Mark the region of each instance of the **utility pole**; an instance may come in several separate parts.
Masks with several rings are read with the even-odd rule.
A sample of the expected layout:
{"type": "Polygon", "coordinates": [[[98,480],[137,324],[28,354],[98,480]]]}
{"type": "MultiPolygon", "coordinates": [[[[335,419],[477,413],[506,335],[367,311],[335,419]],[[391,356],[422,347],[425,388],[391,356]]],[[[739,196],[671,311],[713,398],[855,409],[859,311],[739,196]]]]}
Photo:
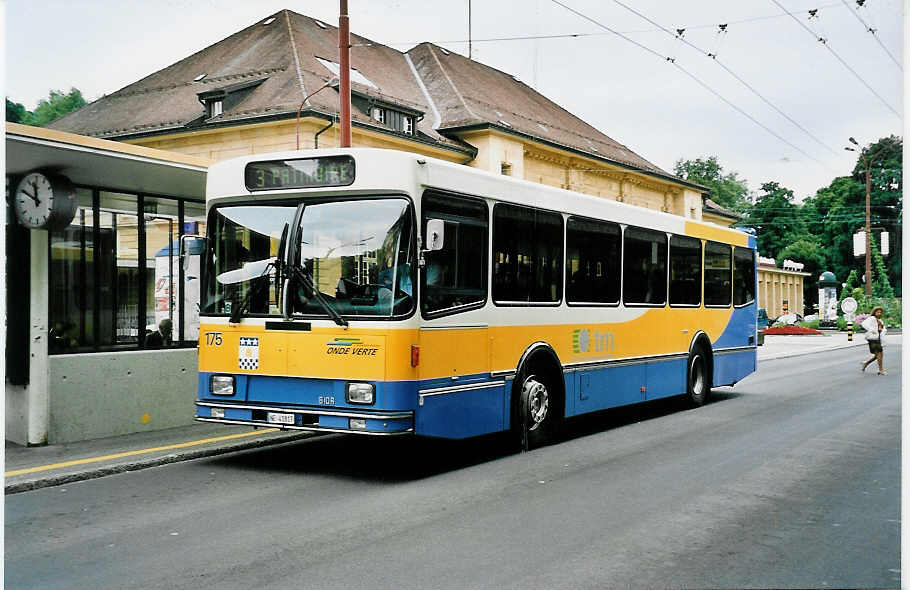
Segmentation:
{"type": "MultiPolygon", "coordinates": [[[[865,200],[865,292],[866,298],[871,297],[872,278],[871,265],[871,253],[870,240],[872,239],[871,230],[871,166],[876,157],[881,154],[881,148],[878,153],[872,154],[869,153],[869,147],[860,152],[860,158],[865,168],[866,193],[865,200]]],[[[856,147],[860,144],[852,137],[848,137],[849,141],[856,147]]],[[[857,151],[854,147],[845,147],[844,149],[848,151],[857,151]]]]}
{"type": "Polygon", "coordinates": [[[340,0],[339,33],[339,60],[340,78],[339,82],[340,118],[340,147],[351,147],[352,139],[350,69],[350,42],[348,8],[347,0],[340,0]]]}

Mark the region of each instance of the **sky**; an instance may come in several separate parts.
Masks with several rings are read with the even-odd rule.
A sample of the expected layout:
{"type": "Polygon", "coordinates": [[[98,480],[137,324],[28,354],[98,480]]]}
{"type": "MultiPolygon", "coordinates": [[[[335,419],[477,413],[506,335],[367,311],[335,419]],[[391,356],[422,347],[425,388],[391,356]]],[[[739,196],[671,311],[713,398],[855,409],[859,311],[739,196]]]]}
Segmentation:
{"type": "MultiPolygon", "coordinates": [[[[403,51],[426,40],[467,56],[469,32],[473,59],[514,75],[569,111],[670,173],[677,160],[716,156],[726,172],[735,172],[756,193],[763,182],[774,181],[793,191],[798,202],[852,170],[857,156],[844,150],[852,136],[863,146],[889,134],[903,135],[903,32],[905,21],[901,0],[866,0],[862,8],[853,0],[608,0],[348,0],[352,32],[403,51]],[[877,32],[870,34],[857,15],[877,32]]],[[[338,3],[330,0],[5,0],[5,95],[31,109],[53,89],[79,88],[89,101],[120,89],[285,8],[337,25],[338,3]]]]}

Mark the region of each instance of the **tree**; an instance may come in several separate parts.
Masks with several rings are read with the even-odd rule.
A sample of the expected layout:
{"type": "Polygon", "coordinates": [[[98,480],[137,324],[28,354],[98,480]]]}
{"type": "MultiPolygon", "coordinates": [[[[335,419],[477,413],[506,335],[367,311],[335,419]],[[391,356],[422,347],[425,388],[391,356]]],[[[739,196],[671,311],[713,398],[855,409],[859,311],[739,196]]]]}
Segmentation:
{"type": "Polygon", "coordinates": [[[755,229],[759,253],[764,256],[781,259],[781,254],[788,245],[808,236],[807,228],[798,205],[793,203],[793,192],[775,182],[766,182],[761,185],[761,193],[756,201],[749,209],[741,225],[755,229]]]}
{"type": "Polygon", "coordinates": [[[7,97],[6,100],[6,121],[14,123],[21,123],[28,124],[27,118],[31,115],[22,104],[13,102],[7,97]]]}
{"type": "Polygon", "coordinates": [[[674,168],[674,174],[682,179],[711,188],[711,199],[720,205],[741,213],[748,207],[749,203],[747,196],[748,188],[745,180],[739,178],[737,172],[724,173],[723,169],[719,164],[716,156],[710,156],[704,159],[686,160],[681,159],[676,162],[674,168]]]}
{"type": "MultiPolygon", "coordinates": [[[[865,227],[865,166],[862,159],[869,154],[873,155],[871,171],[871,226],[885,228],[890,234],[891,245],[901,244],[902,220],[902,139],[893,135],[881,139],[863,150],[851,175],[835,178],[829,186],[820,189],[813,198],[807,199],[803,206],[803,213],[809,233],[817,237],[825,252],[829,269],[839,277],[845,276],[855,269],[864,274],[864,259],[856,259],[853,255],[853,234],[865,227]]],[[[895,293],[900,296],[902,253],[900,247],[892,247],[891,252],[885,263],[886,273],[895,293]]]]}
{"type": "Polygon", "coordinates": [[[80,91],[72,87],[69,92],[65,94],[59,90],[50,90],[48,98],[40,101],[34,111],[28,112],[22,104],[13,102],[7,97],[6,102],[6,121],[36,126],[43,126],[87,104],[80,91]]]}
{"type": "Polygon", "coordinates": [[[842,309],[839,304],[853,293],[854,289],[859,288],[860,284],[860,279],[858,278],[858,274],[856,270],[851,270],[838,301],[839,301],[838,310],[842,309]]]}
{"type": "Polygon", "coordinates": [[[884,261],[877,245],[875,237],[869,240],[871,249],[872,267],[872,295],[875,297],[894,298],[894,294],[888,276],[884,261]]]}
{"type": "Polygon", "coordinates": [[[32,124],[36,126],[43,126],[63,116],[84,106],[86,102],[82,95],[81,91],[75,88],[71,88],[69,93],[65,94],[59,90],[51,90],[48,99],[42,99],[38,104],[32,114],[33,120],[32,124]]]}

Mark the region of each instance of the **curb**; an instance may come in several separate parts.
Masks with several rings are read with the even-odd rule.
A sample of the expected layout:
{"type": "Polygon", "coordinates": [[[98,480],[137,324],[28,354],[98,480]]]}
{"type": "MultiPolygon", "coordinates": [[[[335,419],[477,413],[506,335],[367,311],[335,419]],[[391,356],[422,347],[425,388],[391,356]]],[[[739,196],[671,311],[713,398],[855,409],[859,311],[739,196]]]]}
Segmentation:
{"type": "Polygon", "coordinates": [[[93,468],[73,473],[50,475],[36,479],[5,484],[4,494],[8,495],[92,479],[174,463],[282,444],[325,435],[324,433],[310,432],[303,432],[282,436],[278,436],[264,439],[245,441],[233,444],[164,455],[135,461],[93,468]]]}

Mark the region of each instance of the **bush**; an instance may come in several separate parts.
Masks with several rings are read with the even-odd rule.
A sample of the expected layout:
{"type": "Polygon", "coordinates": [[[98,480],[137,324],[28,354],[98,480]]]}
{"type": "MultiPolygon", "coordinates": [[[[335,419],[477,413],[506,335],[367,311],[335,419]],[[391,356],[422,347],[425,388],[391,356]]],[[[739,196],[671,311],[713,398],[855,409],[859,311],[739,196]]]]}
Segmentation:
{"type": "Polygon", "coordinates": [[[816,330],[819,328],[819,319],[804,321],[799,322],[799,325],[805,328],[816,330]]]}

